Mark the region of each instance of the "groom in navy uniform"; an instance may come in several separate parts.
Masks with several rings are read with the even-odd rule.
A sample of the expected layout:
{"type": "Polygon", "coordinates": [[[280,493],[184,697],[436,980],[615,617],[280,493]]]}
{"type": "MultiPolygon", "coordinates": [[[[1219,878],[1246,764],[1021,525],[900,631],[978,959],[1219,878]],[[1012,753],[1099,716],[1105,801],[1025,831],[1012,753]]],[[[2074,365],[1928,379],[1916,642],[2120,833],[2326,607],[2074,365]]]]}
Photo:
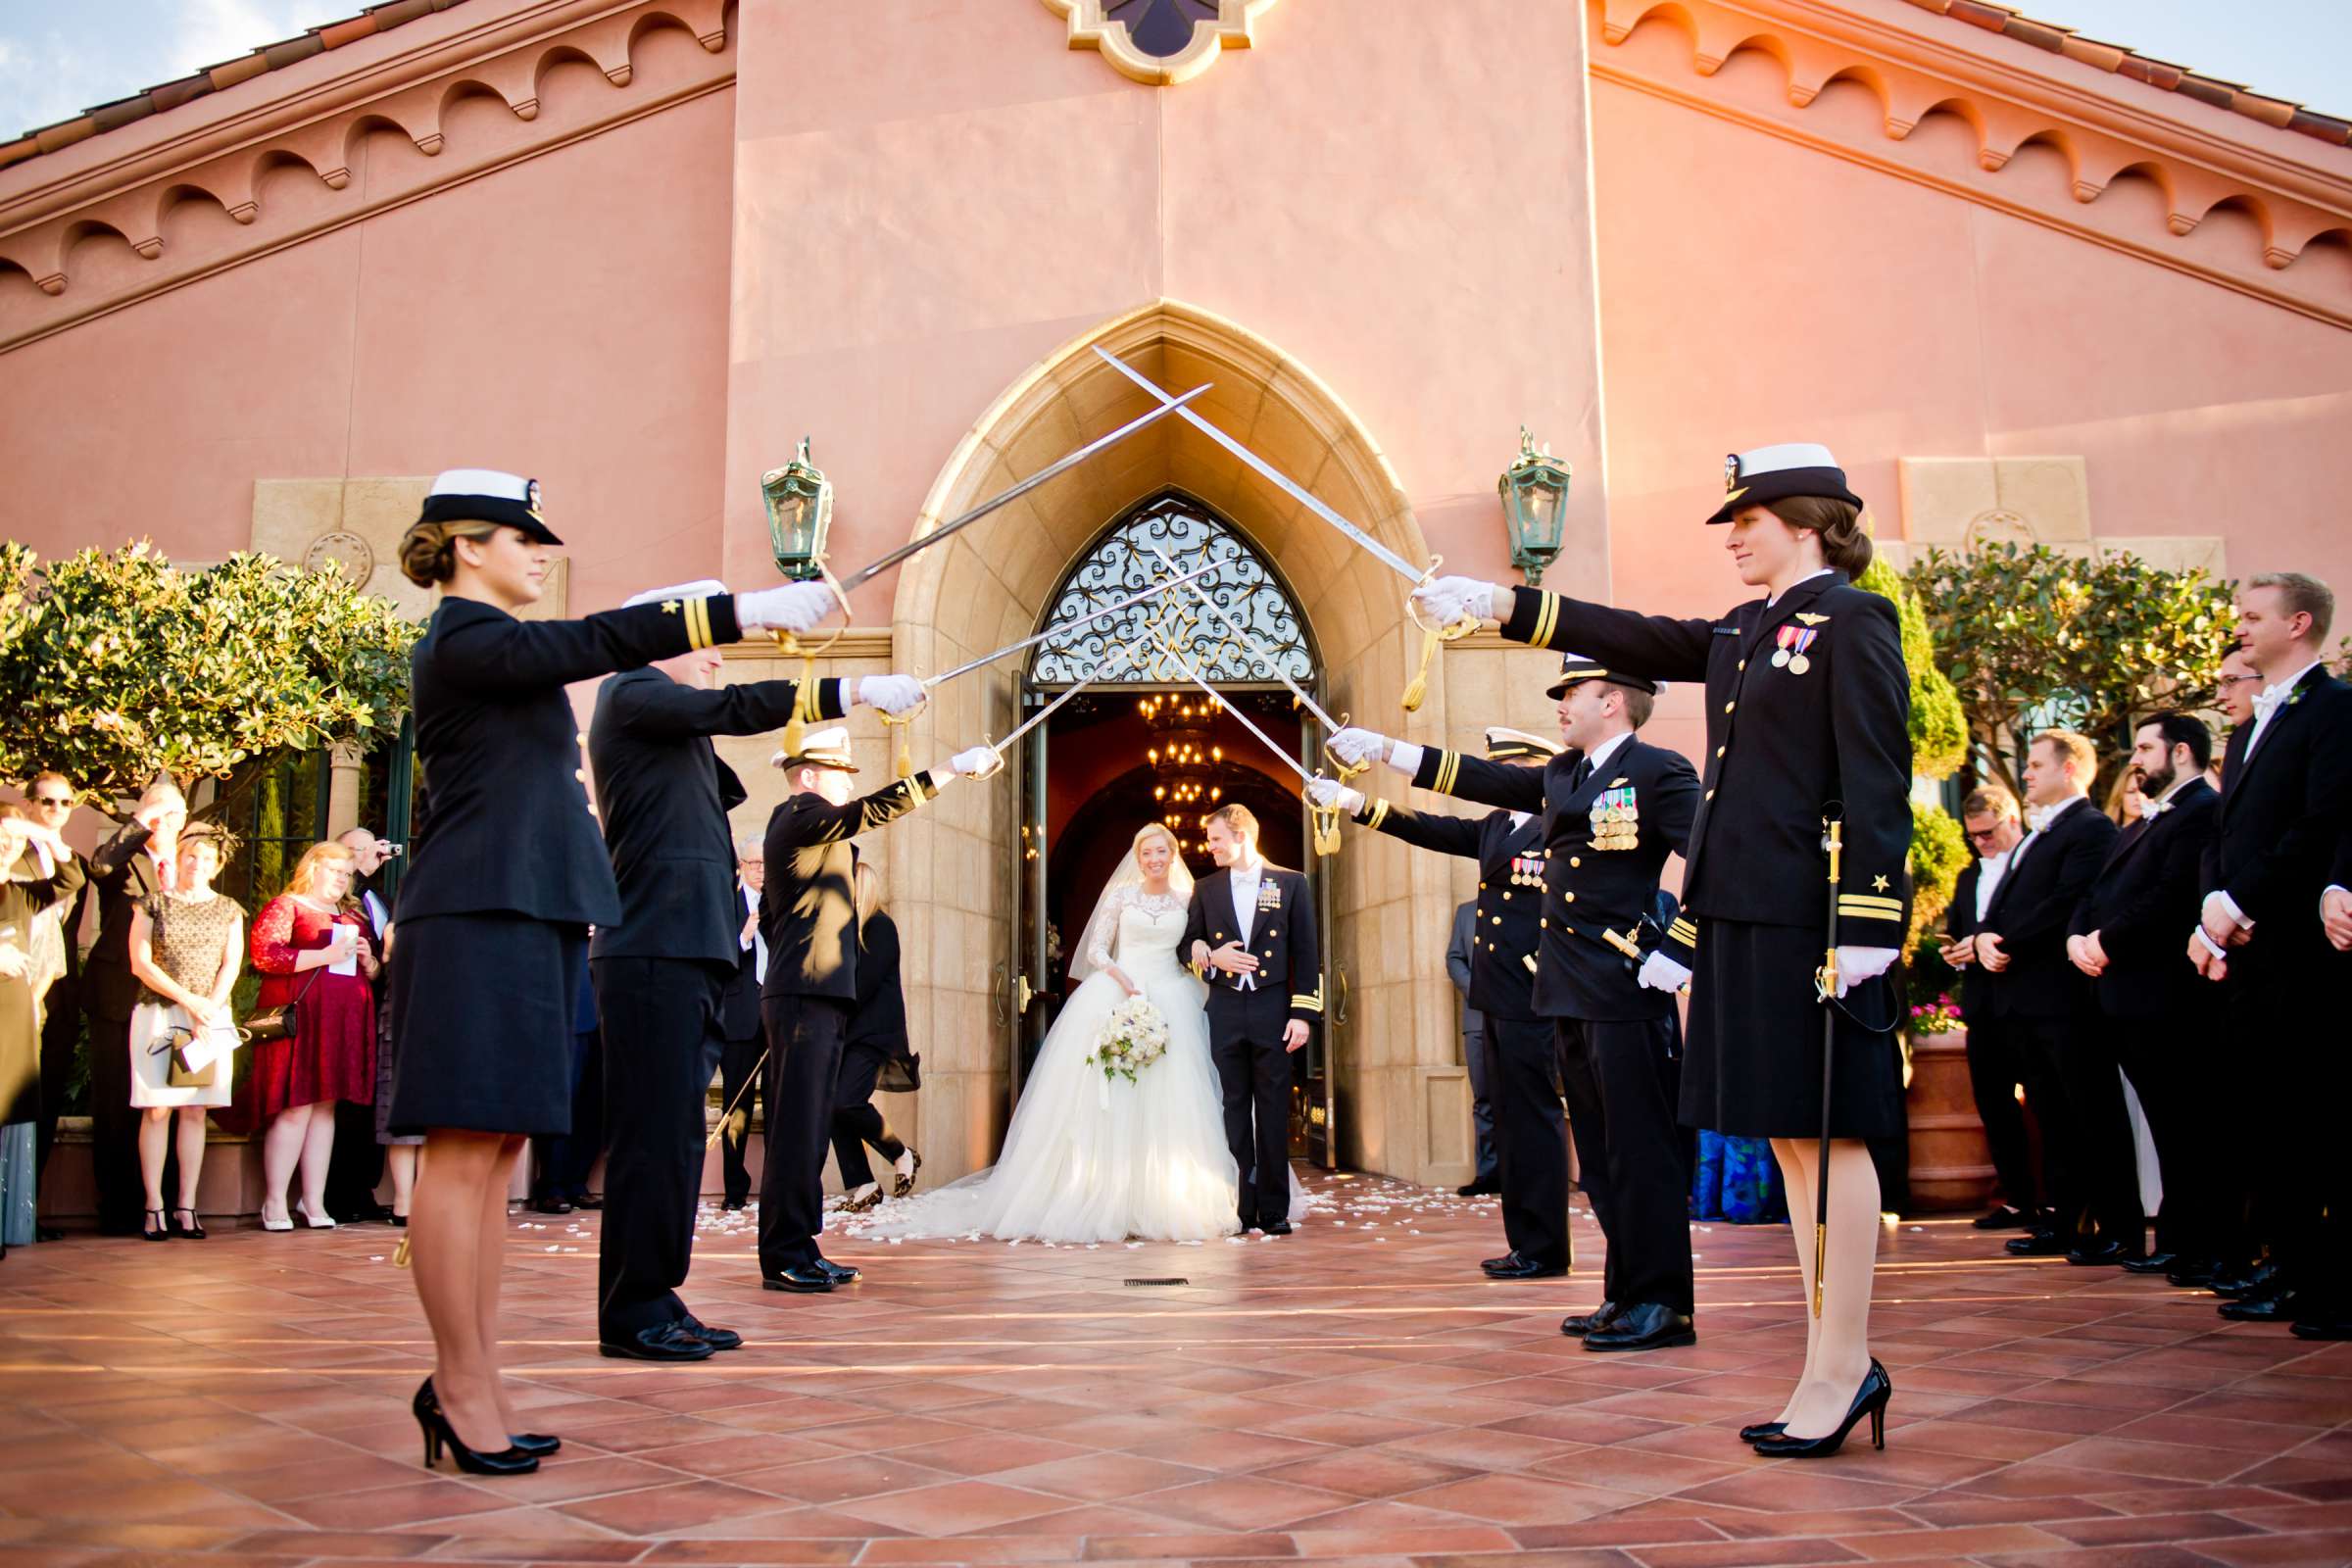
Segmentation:
{"type": "Polygon", "coordinates": [[[1240,1176],[1238,1213],[1242,1227],[1275,1235],[1289,1234],[1289,1116],[1293,1054],[1304,1047],[1323,1009],[1319,947],[1310,891],[1302,873],[1269,865],[1257,851],[1258,823],[1248,808],[1230,803],[1209,814],[1206,843],[1219,870],[1196,883],[1178,952],[1189,952],[1193,968],[1210,987],[1206,1008],[1212,1055],[1221,1082],[1226,1137],[1240,1176]]]}

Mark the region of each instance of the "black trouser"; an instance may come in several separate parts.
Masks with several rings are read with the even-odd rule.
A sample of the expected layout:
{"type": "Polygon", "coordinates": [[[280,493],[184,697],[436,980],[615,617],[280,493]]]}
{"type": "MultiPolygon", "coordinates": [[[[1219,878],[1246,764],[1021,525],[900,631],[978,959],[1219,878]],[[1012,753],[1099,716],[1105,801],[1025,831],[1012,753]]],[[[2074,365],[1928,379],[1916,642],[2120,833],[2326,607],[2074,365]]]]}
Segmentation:
{"type": "Polygon", "coordinates": [[[605,1072],[602,1035],[594,1029],[573,1033],[570,1055],[571,1129],[568,1134],[535,1139],[538,1171],[533,1187],[535,1197],[577,1200],[588,1194],[587,1181],[605,1142],[605,1072]]]}
{"type": "Polygon", "coordinates": [[[1569,1174],[1566,1126],[1550,1023],[1485,1014],[1489,1095],[1493,1108],[1501,1212],[1507,1249],[1525,1259],[1548,1267],[1568,1268],[1573,1257],[1569,1232],[1569,1174]]]}
{"type": "Polygon", "coordinates": [[[599,1332],[606,1339],[623,1338],[688,1314],[676,1292],[689,1270],[706,1138],[705,1106],[721,994],[734,965],[702,960],[616,956],[590,960],[603,1036],[607,1139],[606,1204],[600,1238],[599,1332]]]}
{"type": "Polygon", "coordinates": [[[326,1211],[333,1218],[346,1221],[370,1217],[379,1212],[374,1191],[383,1177],[384,1147],[376,1143],[373,1103],[339,1101],[331,1103],[335,1132],[323,1193],[326,1211]]]}
{"type": "Polygon", "coordinates": [[[760,1033],[722,1042],[720,1059],[721,1104],[728,1109],[721,1126],[722,1181],[725,1200],[733,1205],[747,1203],[752,1186],[747,1160],[749,1132],[752,1125],[755,1102],[761,1097],[757,1079],[765,1076],[760,1070],[766,1041],[760,1033]]]}
{"type": "MultiPolygon", "coordinates": [[[[92,1015],[89,1020],[90,1091],[93,1176],[100,1230],[106,1234],[130,1234],[141,1230],[145,1192],[137,1154],[137,1125],[144,1112],[129,1104],[129,1020],[92,1015]]],[[[175,1165],[176,1145],[167,1143],[173,1157],[167,1165],[175,1165]]]]}
{"type": "Polygon", "coordinates": [[[2019,1046],[2028,1094],[2042,1132],[2043,1161],[2059,1235],[2087,1242],[2094,1227],[2102,1240],[2115,1242],[2135,1252],[2145,1246],[2145,1218],[2138,1196],[2136,1157],[2116,1058],[2095,1041],[2105,1022],[2094,1013],[2059,1018],[2011,1018],[2005,1022],[2019,1046]]]}
{"type": "Polygon", "coordinates": [[[77,980],[61,976],[54,982],[44,1001],[45,1012],[39,1054],[40,1104],[35,1120],[35,1187],[36,1196],[55,1143],[58,1122],[66,1100],[74,1052],[83,1024],[77,980]]]}
{"type": "Polygon", "coordinates": [[[2278,1266],[2280,1282],[2294,1294],[2297,1320],[2352,1320],[2352,1200],[2341,1143],[2341,1109],[2352,1096],[2352,1064],[2342,1049],[2342,1024],[2329,1021],[2352,987],[2352,956],[2318,948],[2315,934],[2302,954],[2258,955],[2260,932],[2245,948],[2230,950],[2231,990],[2229,1039],[2246,1052],[2243,1141],[2252,1164],[2256,1221],[2278,1266]]]}
{"type": "Polygon", "coordinates": [[[875,1181],[865,1151],[868,1144],[894,1164],[906,1153],[906,1145],[892,1132],[881,1109],[871,1102],[885,1058],[880,1052],[862,1048],[845,1049],[840,1065],[831,1128],[834,1155],[844,1189],[853,1192],[875,1181]]]}
{"type": "Polygon", "coordinates": [[[1679,1021],[1672,1013],[1654,1020],[1555,1020],[1556,1050],[1584,1185],[1606,1240],[1602,1296],[1623,1307],[1661,1303],[1687,1315],[1694,1310],[1693,1270],[1690,1238],[1690,1141],[1676,1121],[1680,1085],[1679,1021]]]}
{"type": "Polygon", "coordinates": [[[2211,1154],[2200,1127],[2205,1092],[2195,1067],[2204,1018],[2193,1005],[2187,1004],[2159,1016],[2123,1017],[2105,1013],[2101,1051],[2121,1067],[2141,1106],[2156,1151],[2163,1188],[2161,1207],[2155,1223],[2156,1248],[2190,1259],[2208,1259],[2220,1255],[2222,1228],[2215,1210],[2217,1197],[2206,1167],[2211,1154]]]}
{"type": "Polygon", "coordinates": [[[819,997],[762,997],[761,1011],[770,1051],[761,1088],[766,1110],[765,1152],[760,1187],[759,1256],[764,1275],[811,1264],[821,1255],[817,1241],[823,1222],[823,1172],[845,1037],[853,1004],[819,997]]]}
{"type": "Polygon", "coordinates": [[[1967,1019],[1966,1056],[1975,1105],[1984,1130],[2002,1200],[2013,1208],[2030,1213],[2041,1206],[2035,1185],[2024,1111],[2016,1098],[2016,1088],[2026,1080],[2019,1054],[2004,1020],[1971,1014],[1967,1019]]]}
{"type": "Polygon", "coordinates": [[[1245,992],[1222,986],[1211,988],[1207,1007],[1212,1058],[1220,1081],[1226,1137],[1239,1173],[1237,1214],[1245,1230],[1289,1218],[1289,1115],[1295,1064],[1282,1040],[1289,1018],[1287,983],[1262,983],[1257,990],[1245,992]]]}
{"type": "Polygon", "coordinates": [[[1473,1099],[1472,1113],[1475,1143],[1475,1163],[1473,1186],[1499,1187],[1499,1158],[1491,1090],[1494,1072],[1486,1029],[1483,1022],[1479,1027],[1465,1030],[1462,1037],[1464,1061],[1473,1099]]]}

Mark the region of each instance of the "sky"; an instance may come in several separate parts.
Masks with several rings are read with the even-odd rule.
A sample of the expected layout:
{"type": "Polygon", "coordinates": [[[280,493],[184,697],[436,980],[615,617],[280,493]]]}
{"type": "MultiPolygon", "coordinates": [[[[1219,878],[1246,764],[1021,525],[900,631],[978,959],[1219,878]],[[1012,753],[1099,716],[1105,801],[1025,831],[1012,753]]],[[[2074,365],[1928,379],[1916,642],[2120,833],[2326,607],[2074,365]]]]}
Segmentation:
{"type": "MultiPolygon", "coordinates": [[[[0,140],[209,66],[318,24],[355,15],[365,0],[0,0],[0,140]]],[[[2086,35],[2334,114],[2352,116],[2352,0],[2029,0],[2018,9],[2038,20],[2077,27],[2086,35]]],[[[1403,4],[1403,0],[1292,0],[1296,4],[1403,4]]],[[[1899,8],[1902,0],[1848,0],[1859,9],[1899,8]]],[[[972,4],[1035,4],[1037,0],[966,0],[972,4]]]]}

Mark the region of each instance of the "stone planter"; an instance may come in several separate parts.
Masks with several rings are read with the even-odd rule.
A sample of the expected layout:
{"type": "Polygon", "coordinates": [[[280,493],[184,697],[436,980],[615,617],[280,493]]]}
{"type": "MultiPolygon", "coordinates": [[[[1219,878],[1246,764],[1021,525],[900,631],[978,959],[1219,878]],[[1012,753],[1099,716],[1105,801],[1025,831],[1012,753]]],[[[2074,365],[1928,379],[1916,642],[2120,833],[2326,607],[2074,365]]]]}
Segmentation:
{"type": "Polygon", "coordinates": [[[1986,1207],[1996,1185],[1988,1143],[1975,1105],[1966,1057],[1966,1032],[1912,1036],[1910,1043],[1912,1069],[1905,1100],[1909,1132],[1910,1212],[1929,1213],[1986,1207]]]}

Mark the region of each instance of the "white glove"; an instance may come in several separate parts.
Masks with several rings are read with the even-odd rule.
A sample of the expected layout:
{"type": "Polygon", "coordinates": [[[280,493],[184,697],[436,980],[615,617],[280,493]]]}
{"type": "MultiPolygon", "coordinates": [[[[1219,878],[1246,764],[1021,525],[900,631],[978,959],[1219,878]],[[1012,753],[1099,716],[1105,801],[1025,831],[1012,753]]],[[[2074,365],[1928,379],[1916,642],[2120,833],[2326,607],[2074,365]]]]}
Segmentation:
{"type": "Polygon", "coordinates": [[[1359,792],[1331,779],[1315,778],[1306,783],[1306,794],[1311,804],[1318,808],[1337,808],[1351,815],[1361,811],[1366,798],[1359,792]]]}
{"type": "Polygon", "coordinates": [[[919,680],[911,676],[894,673],[861,677],[856,686],[856,703],[876,709],[887,715],[897,716],[919,707],[924,699],[924,690],[919,680]]]}
{"type": "Polygon", "coordinates": [[[807,632],[822,622],[837,603],[832,588],[820,582],[809,582],[741,593],[734,596],[735,611],[739,626],[745,632],[779,629],[796,634],[807,632]]]}
{"type": "Polygon", "coordinates": [[[949,769],[959,777],[976,778],[993,771],[1001,764],[998,754],[991,747],[979,746],[956,753],[949,760],[949,769]]]}
{"type": "Polygon", "coordinates": [[[1840,946],[1836,950],[1838,974],[1838,996],[1842,997],[1853,987],[1886,973],[1900,956],[1899,949],[1840,946]]]}
{"type": "Polygon", "coordinates": [[[1493,618],[1493,605],[1497,590],[1495,584],[1463,576],[1442,576],[1416,587],[1409,596],[1424,617],[1432,622],[1448,623],[1468,617],[1483,619],[1493,618]]]}
{"type": "Polygon", "coordinates": [[[1660,952],[1654,950],[1645,957],[1637,977],[1641,986],[1671,993],[1679,991],[1691,980],[1691,970],[1660,952]]]}
{"type": "Polygon", "coordinates": [[[1348,767],[1361,767],[1372,761],[1386,759],[1392,745],[1389,738],[1370,730],[1358,727],[1348,727],[1336,731],[1329,739],[1328,750],[1348,767]]]}

